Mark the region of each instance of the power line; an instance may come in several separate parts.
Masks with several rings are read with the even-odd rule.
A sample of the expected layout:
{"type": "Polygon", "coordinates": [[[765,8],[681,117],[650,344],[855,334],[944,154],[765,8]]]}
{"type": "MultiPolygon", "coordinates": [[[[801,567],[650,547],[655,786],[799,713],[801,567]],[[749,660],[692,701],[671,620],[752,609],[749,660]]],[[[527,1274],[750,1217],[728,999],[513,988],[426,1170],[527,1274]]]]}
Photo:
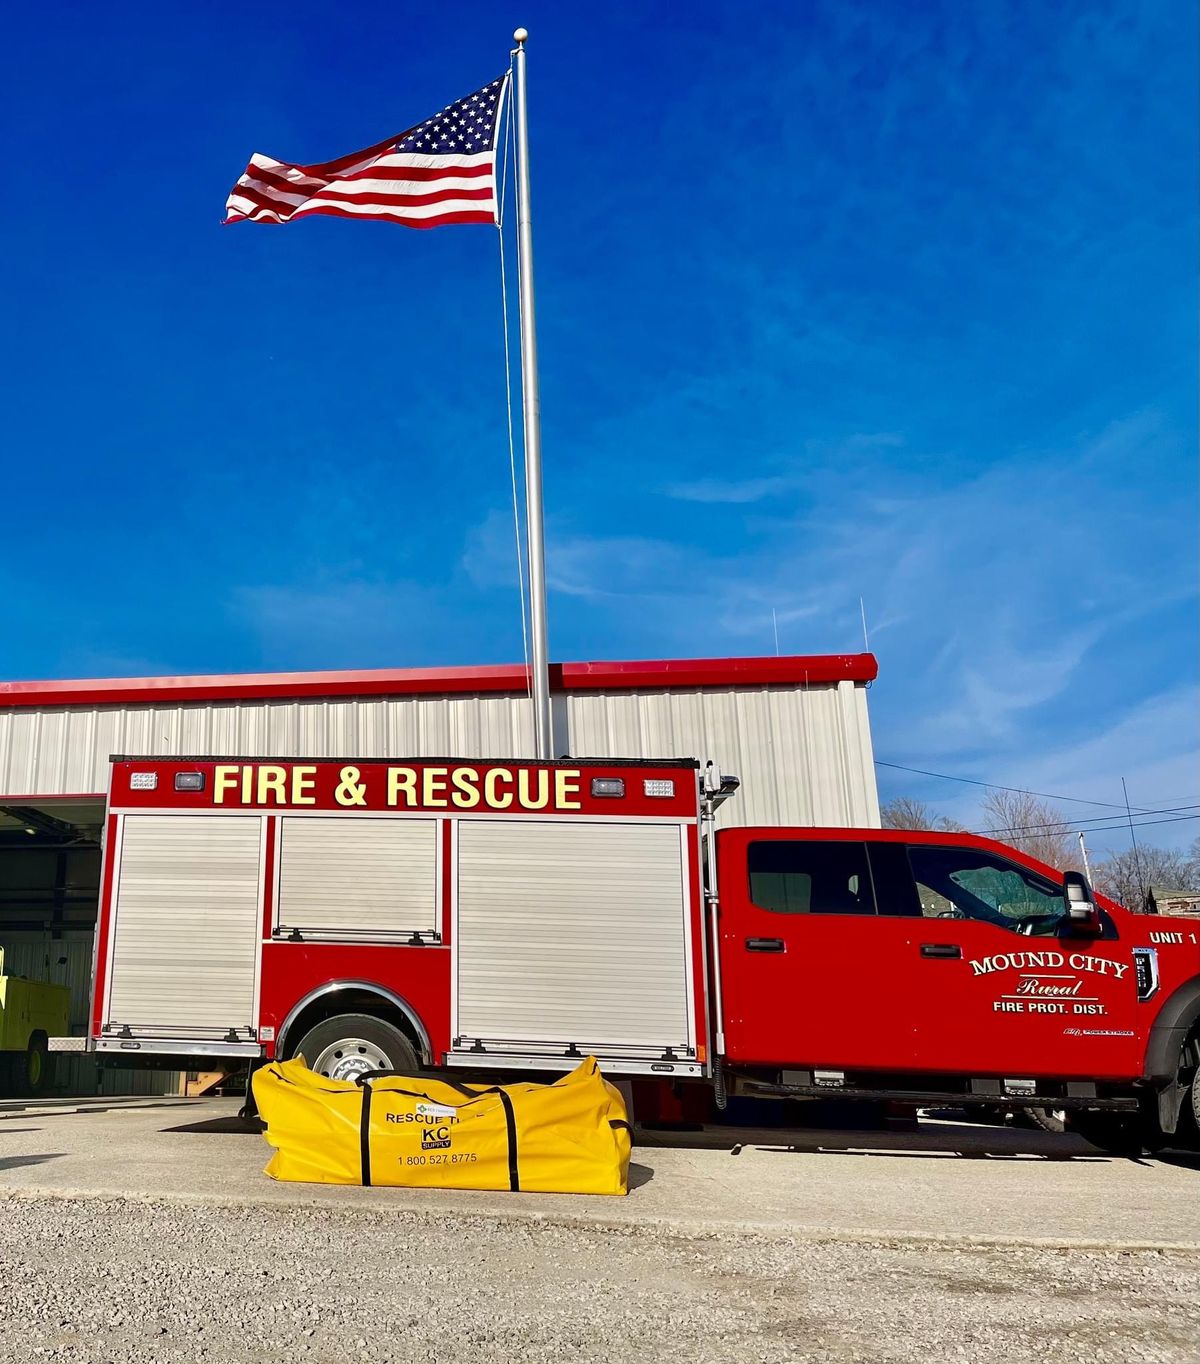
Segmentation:
{"type": "MultiPolygon", "coordinates": [[[[1019,788],[907,766],[881,760],[875,760],[875,765],[940,779],[1019,794],[1033,795],[1046,799],[1110,808],[1124,812],[1127,808],[1125,803],[1113,803],[1029,790],[1025,788],[1019,788]]],[[[1141,814],[1152,814],[1162,812],[1153,808],[1131,807],[1135,812],[1141,814]]]]}
{"type": "MultiPolygon", "coordinates": [[[[1009,827],[986,830],[970,831],[984,835],[1005,835],[1039,831],[1065,834],[1085,832],[1074,825],[1037,825],[1021,827],[1009,827]]],[[[1134,827],[1140,828],[1186,821],[1200,819],[1200,813],[1176,816],[1172,818],[1136,821],[1134,827]]],[[[1109,817],[1117,822],[1102,825],[1098,825],[1085,820],[1078,823],[1090,825],[1086,832],[1094,833],[1119,830],[1126,826],[1125,820],[1109,817]]]]}
{"type": "MultiPolygon", "coordinates": [[[[1009,832],[1029,832],[1055,830],[1074,832],[1081,826],[1098,825],[1107,825],[1112,821],[1124,824],[1126,819],[1118,815],[1084,817],[1076,821],[1062,819],[1037,823],[1025,826],[1002,826],[1009,832]]],[[[1159,809],[1151,812],[1156,815],[1176,815],[1200,809],[1200,804],[1189,804],[1175,807],[1159,809]]],[[[1149,822],[1140,820],[1135,823],[1149,822]]]]}

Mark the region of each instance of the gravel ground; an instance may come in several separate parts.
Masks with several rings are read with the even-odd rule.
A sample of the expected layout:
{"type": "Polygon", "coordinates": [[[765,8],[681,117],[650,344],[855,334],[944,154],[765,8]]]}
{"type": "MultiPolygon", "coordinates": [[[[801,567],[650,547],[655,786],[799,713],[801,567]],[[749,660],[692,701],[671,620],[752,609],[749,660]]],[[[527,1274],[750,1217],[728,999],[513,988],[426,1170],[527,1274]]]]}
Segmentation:
{"type": "Polygon", "coordinates": [[[1006,1361],[1193,1361],[1200,1357],[1200,1256],[1184,1252],[1063,1250],[882,1241],[845,1242],[733,1233],[691,1235],[660,1229],[561,1226],[551,1222],[339,1208],[237,1208],[114,1199],[0,1199],[5,1234],[0,1251],[0,1360],[127,1364],[373,1361],[583,1361],[637,1358],[679,1361],[1006,1361]]]}

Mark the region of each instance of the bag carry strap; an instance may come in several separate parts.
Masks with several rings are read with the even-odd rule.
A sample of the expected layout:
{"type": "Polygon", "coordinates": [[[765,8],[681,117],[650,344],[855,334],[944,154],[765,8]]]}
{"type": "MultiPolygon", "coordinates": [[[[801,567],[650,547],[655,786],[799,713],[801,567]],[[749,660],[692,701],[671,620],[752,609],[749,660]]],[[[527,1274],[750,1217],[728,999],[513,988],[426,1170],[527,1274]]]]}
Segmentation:
{"type": "Polygon", "coordinates": [[[371,1186],[371,1170],[369,1137],[370,1129],[370,1115],[372,1088],[369,1083],[361,1085],[362,1093],[362,1105],[360,1125],[360,1144],[361,1182],[364,1187],[371,1186]]]}
{"type": "MultiPolygon", "coordinates": [[[[400,1071],[388,1069],[379,1069],[360,1073],[355,1078],[355,1083],[361,1086],[367,1082],[383,1078],[398,1077],[412,1079],[412,1076],[400,1071]]],[[[438,1075],[436,1081],[467,1098],[473,1099],[479,1096],[480,1090],[471,1088],[464,1084],[438,1075]]],[[[396,1089],[389,1092],[427,1099],[431,1102],[439,1102],[423,1090],[396,1089]]]]}
{"type": "Polygon", "coordinates": [[[520,1191],[515,1114],[511,1099],[502,1087],[495,1090],[499,1096],[504,1109],[508,1149],[508,1167],[510,1191],[520,1191]]]}

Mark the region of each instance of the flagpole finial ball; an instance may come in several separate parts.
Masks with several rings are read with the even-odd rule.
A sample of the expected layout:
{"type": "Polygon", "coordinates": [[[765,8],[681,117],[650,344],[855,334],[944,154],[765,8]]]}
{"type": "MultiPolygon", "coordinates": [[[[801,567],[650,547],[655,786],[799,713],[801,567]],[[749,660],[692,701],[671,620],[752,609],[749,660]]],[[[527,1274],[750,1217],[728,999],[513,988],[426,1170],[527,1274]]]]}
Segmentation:
{"type": "Polygon", "coordinates": [[[519,28],[514,31],[513,37],[515,42],[522,44],[528,40],[528,31],[524,28],[519,28]]]}

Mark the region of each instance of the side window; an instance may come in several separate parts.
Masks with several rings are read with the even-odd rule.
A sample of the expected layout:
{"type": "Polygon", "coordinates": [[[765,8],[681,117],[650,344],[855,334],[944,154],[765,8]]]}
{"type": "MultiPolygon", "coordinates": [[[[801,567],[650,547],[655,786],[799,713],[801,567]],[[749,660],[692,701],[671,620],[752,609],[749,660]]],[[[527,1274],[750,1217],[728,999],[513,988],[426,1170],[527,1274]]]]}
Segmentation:
{"type": "Polygon", "coordinates": [[[774,912],[788,914],[875,914],[875,906],[865,847],[862,843],[834,841],[773,840],[751,842],[748,848],[749,896],[756,906],[774,912]]]}
{"type": "Polygon", "coordinates": [[[930,918],[972,918],[1025,934],[1054,935],[1066,911],[1061,887],[1034,873],[982,850],[921,846],[909,846],[909,858],[923,916],[930,918]]]}
{"type": "Polygon", "coordinates": [[[896,917],[918,917],[922,912],[909,863],[908,848],[903,842],[880,841],[868,844],[872,876],[878,912],[881,916],[896,917]]]}

